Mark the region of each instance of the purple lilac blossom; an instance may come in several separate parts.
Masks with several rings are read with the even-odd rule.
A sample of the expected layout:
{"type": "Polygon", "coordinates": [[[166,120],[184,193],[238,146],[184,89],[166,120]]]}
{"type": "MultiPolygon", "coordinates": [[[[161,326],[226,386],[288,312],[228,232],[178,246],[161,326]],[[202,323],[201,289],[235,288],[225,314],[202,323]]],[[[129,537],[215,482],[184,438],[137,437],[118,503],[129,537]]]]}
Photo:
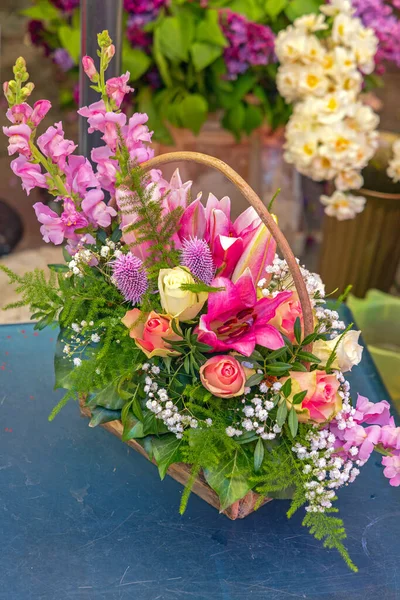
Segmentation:
{"type": "Polygon", "coordinates": [[[62,71],[66,72],[70,70],[74,66],[74,62],[72,58],[67,50],[63,48],[57,48],[53,54],[53,61],[60,67],[62,71]]]}
{"type": "Polygon", "coordinates": [[[228,10],[222,10],[220,14],[220,21],[223,32],[230,45],[224,51],[224,57],[230,79],[236,79],[238,75],[245,72],[249,67],[257,65],[266,65],[274,59],[274,35],[272,31],[269,27],[249,21],[243,16],[228,10]]]}
{"type": "Polygon", "coordinates": [[[400,66],[400,20],[395,14],[393,8],[400,8],[400,2],[397,0],[390,1],[378,0],[353,0],[353,5],[356,10],[356,15],[361,18],[364,25],[373,29],[379,41],[378,50],[375,59],[377,66],[377,72],[382,74],[385,69],[383,61],[393,62],[396,66],[400,66]]]}

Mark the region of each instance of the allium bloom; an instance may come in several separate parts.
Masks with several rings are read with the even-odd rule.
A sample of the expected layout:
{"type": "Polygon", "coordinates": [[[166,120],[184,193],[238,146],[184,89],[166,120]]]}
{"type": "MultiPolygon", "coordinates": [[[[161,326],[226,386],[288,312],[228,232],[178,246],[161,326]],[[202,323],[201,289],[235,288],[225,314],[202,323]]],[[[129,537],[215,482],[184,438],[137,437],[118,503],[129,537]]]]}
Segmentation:
{"type": "Polygon", "coordinates": [[[139,303],[148,286],[148,279],[141,260],[130,253],[126,254],[122,254],[112,263],[113,275],[117,287],[126,300],[134,304],[139,303]]]}
{"type": "Polygon", "coordinates": [[[39,164],[31,164],[24,156],[20,155],[19,157],[11,162],[11,168],[15,175],[19,176],[21,179],[22,187],[29,196],[30,191],[35,187],[47,188],[46,177],[41,171],[41,168],[39,164]]]}
{"type": "Polygon", "coordinates": [[[205,240],[201,240],[196,237],[184,241],[181,253],[181,265],[187,267],[193,275],[208,285],[212,282],[215,272],[215,268],[210,249],[205,240]]]}

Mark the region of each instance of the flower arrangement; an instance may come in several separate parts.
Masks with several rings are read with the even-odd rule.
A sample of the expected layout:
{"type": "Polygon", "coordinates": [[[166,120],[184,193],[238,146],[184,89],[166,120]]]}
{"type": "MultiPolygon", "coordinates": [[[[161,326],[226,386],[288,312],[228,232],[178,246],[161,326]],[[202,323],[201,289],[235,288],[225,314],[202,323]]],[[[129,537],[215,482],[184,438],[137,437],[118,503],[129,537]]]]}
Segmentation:
{"type": "MultiPolygon", "coordinates": [[[[38,330],[56,322],[60,328],[55,359],[56,387],[66,388],[66,394],[50,415],[51,420],[72,397],[84,399],[92,414],[91,426],[119,419],[123,423],[123,440],[137,440],[157,464],[162,478],[173,463],[188,463],[192,471],[182,496],[180,512],[184,511],[193,485],[200,472],[219,498],[222,511],[252,492],[257,493],[257,507],[267,498],[290,496],[292,501],[288,517],[305,504],[304,525],[329,548],[337,548],[351,569],[355,569],[343,543],[346,534],[341,520],[333,515],[337,489],[354,481],[374,449],[383,455],[384,472],[393,486],[400,486],[400,432],[384,400],[375,404],[359,395],[354,404],[344,374],[360,362],[362,349],[358,342],[360,332],[345,327],[337,312],[326,306],[321,278],[299,267],[269,212],[242,179],[240,185],[253,205],[260,206],[261,218],[252,205],[232,223],[229,197],[191,198],[191,182],[182,182],[177,170],[169,183],[154,166],[166,160],[164,155],[153,160],[146,114],[135,113],[129,120],[120,108],[128,89],[126,76],[105,80],[105,72],[115,50],[106,31],[99,35],[100,69],[90,57],[83,57],[84,68],[102,99],[78,112],[87,118],[91,131],[101,131],[104,144],[92,151],[96,171],[85,157],[74,154],[76,145],[66,138],[59,122],[37,137],[39,124],[51,105],[46,99],[28,104],[33,88],[22,57],[14,66],[14,79],[4,84],[10,126],[4,128],[10,155],[19,154],[10,164],[28,194],[36,186],[46,188],[54,197],[53,209],[40,202],[34,205],[44,240],[64,247],[65,264],[52,265],[49,280],[40,269],[21,277],[2,267],[23,297],[17,305],[30,305],[38,330]],[[279,240],[285,259],[277,257],[275,238],[279,240]]],[[[220,168],[236,179],[224,162],[220,168]]],[[[200,155],[208,165],[216,159],[200,155]]]]}
{"type": "Polygon", "coordinates": [[[278,89],[287,102],[294,102],[294,110],[286,128],[285,159],[296,166],[297,170],[316,181],[334,180],[336,191],[330,196],[320,196],[327,215],[343,220],[353,218],[364,209],[365,198],[346,192],[363,187],[363,178],[361,172],[376,151],[378,144],[378,134],[376,130],[380,119],[370,107],[363,104],[359,97],[363,84],[363,75],[373,72],[378,41],[372,29],[365,28],[359,18],[353,16],[354,10],[348,0],[333,0],[331,4],[320,6],[320,15],[310,14],[295,20],[293,25],[278,34],[275,48],[280,64],[277,76],[278,89]]]}

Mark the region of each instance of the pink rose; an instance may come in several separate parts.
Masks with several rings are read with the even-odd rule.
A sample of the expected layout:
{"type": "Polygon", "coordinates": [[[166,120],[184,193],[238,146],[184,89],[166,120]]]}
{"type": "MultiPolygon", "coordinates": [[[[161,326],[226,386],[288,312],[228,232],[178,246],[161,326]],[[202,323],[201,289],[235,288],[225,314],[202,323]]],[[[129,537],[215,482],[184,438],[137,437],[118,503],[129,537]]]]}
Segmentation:
{"type": "Polygon", "coordinates": [[[22,187],[29,196],[31,190],[36,187],[47,188],[46,175],[41,172],[41,168],[39,164],[30,163],[24,156],[21,155],[11,162],[11,168],[15,175],[19,176],[21,179],[22,187]]]}
{"type": "Polygon", "coordinates": [[[126,71],[125,75],[108,79],[106,83],[106,92],[109,98],[113,100],[118,108],[120,107],[123,100],[126,94],[135,91],[131,87],[127,85],[130,77],[130,73],[126,71]]]}
{"type": "Polygon", "coordinates": [[[171,356],[179,354],[168,344],[168,340],[175,341],[183,339],[173,331],[171,325],[172,317],[168,315],[160,315],[153,311],[149,313],[144,313],[138,309],[134,308],[126,313],[121,322],[130,330],[130,337],[134,339],[136,344],[149,359],[155,356],[171,356]]]}
{"type": "MultiPolygon", "coordinates": [[[[319,423],[325,422],[330,419],[341,410],[342,404],[342,400],[338,393],[340,384],[335,375],[331,374],[327,374],[323,371],[316,370],[311,372],[290,372],[290,377],[292,381],[292,385],[291,394],[288,399],[288,408],[294,407],[298,415],[299,422],[307,422],[310,420],[319,423]],[[303,391],[307,391],[307,394],[300,404],[292,404],[294,395],[303,391]]],[[[280,383],[284,383],[287,379],[282,379],[280,383]]]]}
{"type": "Polygon", "coordinates": [[[10,156],[17,152],[23,155],[27,158],[31,158],[31,152],[29,144],[30,139],[31,135],[31,130],[29,126],[24,123],[20,123],[22,124],[13,125],[9,127],[3,127],[3,131],[5,135],[9,137],[8,153],[10,156]]]}
{"type": "Polygon", "coordinates": [[[233,357],[229,355],[217,355],[207,360],[205,364],[200,367],[200,376],[203,386],[215,396],[223,398],[229,398],[242,395],[244,391],[246,376],[242,365],[233,357]]]}
{"type": "Polygon", "coordinates": [[[389,480],[390,485],[397,487],[400,486],[400,456],[386,456],[382,458],[382,463],[385,467],[384,474],[389,480]]]}
{"type": "Polygon", "coordinates": [[[275,315],[270,322],[278,331],[288,337],[292,343],[296,343],[294,332],[294,325],[297,318],[300,317],[301,326],[303,332],[303,316],[300,301],[297,292],[293,290],[291,297],[277,308],[275,315]]]}

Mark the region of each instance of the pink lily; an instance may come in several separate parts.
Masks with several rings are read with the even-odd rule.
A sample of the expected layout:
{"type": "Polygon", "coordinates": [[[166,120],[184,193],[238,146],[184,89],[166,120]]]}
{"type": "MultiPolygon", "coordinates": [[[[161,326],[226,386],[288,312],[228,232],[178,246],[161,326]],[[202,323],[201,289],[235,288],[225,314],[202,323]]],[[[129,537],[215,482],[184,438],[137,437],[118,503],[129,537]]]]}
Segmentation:
{"type": "Polygon", "coordinates": [[[194,238],[205,239],[206,235],[207,224],[204,206],[199,199],[197,199],[189,205],[185,210],[180,221],[180,228],[178,233],[181,240],[194,238]]]}
{"type": "Polygon", "coordinates": [[[212,249],[212,257],[219,276],[230,277],[234,270],[243,251],[243,240],[240,238],[231,237],[222,235],[219,235],[214,238],[212,249]]]}
{"type": "Polygon", "coordinates": [[[236,281],[248,267],[251,271],[253,279],[256,284],[263,278],[267,278],[266,267],[272,264],[276,250],[276,243],[269,231],[257,214],[253,207],[250,207],[240,215],[234,224],[234,232],[243,239],[244,249],[236,266],[232,275],[232,280],[236,281]]]}
{"type": "Polygon", "coordinates": [[[213,286],[225,288],[223,290],[209,295],[207,314],[201,316],[197,332],[201,341],[211,346],[214,351],[223,351],[236,350],[246,356],[250,356],[257,344],[274,350],[283,346],[284,342],[280,333],[272,326],[267,323],[275,314],[276,308],[290,297],[291,292],[281,292],[273,299],[263,298],[257,301],[256,290],[250,271],[246,270],[235,284],[225,277],[217,277],[213,282],[213,286]]]}

